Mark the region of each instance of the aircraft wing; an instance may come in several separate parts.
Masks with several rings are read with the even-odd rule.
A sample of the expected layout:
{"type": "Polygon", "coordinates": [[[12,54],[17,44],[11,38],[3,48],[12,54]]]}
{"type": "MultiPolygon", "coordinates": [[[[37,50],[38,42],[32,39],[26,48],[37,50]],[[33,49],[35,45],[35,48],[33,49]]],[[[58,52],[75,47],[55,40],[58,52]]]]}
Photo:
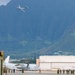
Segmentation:
{"type": "Polygon", "coordinates": [[[21,11],[25,12],[25,10],[21,9],[21,11]]]}

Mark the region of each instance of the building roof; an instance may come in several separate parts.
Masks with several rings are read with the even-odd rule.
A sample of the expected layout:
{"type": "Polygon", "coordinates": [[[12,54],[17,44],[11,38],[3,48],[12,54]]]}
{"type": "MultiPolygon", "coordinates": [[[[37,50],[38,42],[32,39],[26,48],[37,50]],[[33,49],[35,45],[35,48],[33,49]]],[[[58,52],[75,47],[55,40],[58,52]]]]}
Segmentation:
{"type": "Polygon", "coordinates": [[[39,57],[40,61],[41,62],[75,62],[75,56],[41,56],[39,57]]]}

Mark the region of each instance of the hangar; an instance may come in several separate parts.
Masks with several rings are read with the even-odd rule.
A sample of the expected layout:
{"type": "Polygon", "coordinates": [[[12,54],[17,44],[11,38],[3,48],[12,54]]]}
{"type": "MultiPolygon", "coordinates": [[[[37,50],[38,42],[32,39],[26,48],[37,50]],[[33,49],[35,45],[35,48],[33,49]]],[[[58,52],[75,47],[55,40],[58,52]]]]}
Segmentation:
{"type": "Polygon", "coordinates": [[[66,69],[64,70],[69,69],[74,69],[75,71],[75,56],[40,56],[39,59],[39,65],[41,70],[46,70],[59,69],[66,69]]]}

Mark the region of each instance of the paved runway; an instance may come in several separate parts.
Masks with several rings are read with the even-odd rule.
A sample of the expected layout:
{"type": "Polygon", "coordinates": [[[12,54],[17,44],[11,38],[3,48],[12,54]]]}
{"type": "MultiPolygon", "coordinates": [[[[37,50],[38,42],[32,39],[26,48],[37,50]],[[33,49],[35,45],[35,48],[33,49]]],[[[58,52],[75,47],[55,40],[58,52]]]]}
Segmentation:
{"type": "Polygon", "coordinates": [[[46,71],[42,71],[40,74],[39,71],[26,71],[23,73],[20,71],[15,72],[17,73],[8,73],[3,75],[75,75],[75,74],[57,74],[57,72],[46,71]]]}

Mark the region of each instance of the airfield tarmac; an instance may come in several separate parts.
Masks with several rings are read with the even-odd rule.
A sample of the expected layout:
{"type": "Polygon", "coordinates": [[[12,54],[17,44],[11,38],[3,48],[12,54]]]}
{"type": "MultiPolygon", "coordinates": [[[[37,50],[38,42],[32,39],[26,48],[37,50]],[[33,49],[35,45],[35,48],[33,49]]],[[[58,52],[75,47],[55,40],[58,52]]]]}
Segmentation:
{"type": "Polygon", "coordinates": [[[10,73],[4,74],[2,75],[75,75],[73,74],[57,74],[57,72],[55,71],[42,71],[40,74],[39,71],[24,71],[24,73],[20,72],[22,71],[18,71],[14,73],[10,73]]]}

